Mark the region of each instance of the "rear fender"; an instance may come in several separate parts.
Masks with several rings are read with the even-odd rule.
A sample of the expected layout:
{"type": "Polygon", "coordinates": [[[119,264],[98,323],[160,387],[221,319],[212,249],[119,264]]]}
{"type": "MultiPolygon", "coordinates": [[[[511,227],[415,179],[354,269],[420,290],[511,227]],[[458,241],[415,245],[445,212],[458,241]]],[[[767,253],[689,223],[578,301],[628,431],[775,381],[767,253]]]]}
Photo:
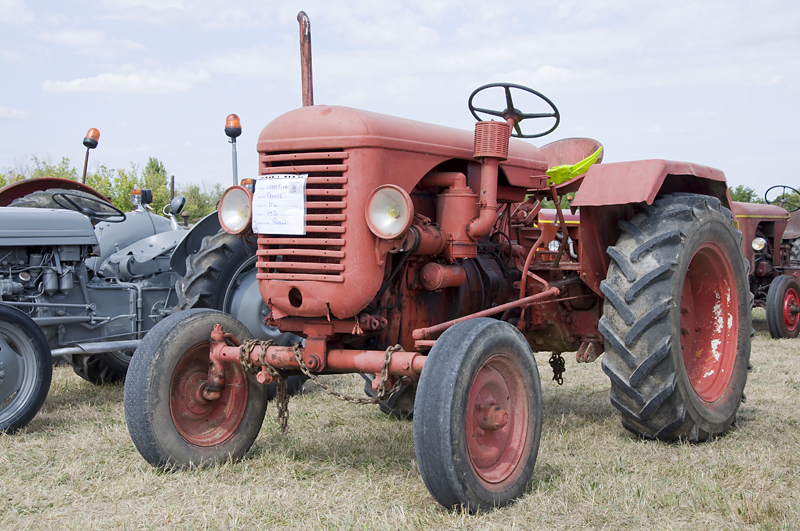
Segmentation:
{"type": "Polygon", "coordinates": [[[642,203],[651,204],[659,194],[685,192],[717,197],[727,208],[731,209],[731,202],[724,173],[720,170],[706,166],[697,164],[656,159],[593,165],[583,177],[572,205],[577,207],[634,204],[642,203]]]}
{"type": "Polygon", "coordinates": [[[107,198],[94,189],[86,185],[79,182],[61,178],[51,177],[44,177],[42,178],[27,179],[10,184],[0,189],[0,206],[9,206],[14,199],[20,198],[37,191],[58,188],[65,190],[76,190],[88,193],[108,203],[113,203],[107,198]]]}
{"type": "Polygon", "coordinates": [[[196,223],[189,231],[185,238],[178,244],[173,252],[170,262],[171,269],[181,276],[185,276],[186,272],[186,260],[188,256],[195,253],[200,249],[203,238],[216,234],[221,228],[217,210],[206,216],[196,223]]]}

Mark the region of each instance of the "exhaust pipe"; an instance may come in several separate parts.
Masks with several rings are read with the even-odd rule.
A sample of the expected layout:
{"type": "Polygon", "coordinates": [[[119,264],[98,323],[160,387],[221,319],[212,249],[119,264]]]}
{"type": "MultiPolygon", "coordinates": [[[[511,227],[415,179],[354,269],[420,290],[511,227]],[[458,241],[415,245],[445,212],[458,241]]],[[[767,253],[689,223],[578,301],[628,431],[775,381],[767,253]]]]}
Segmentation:
{"type": "Polygon", "coordinates": [[[310,20],[304,11],[300,11],[296,17],[299,23],[300,41],[301,62],[302,106],[314,106],[313,97],[312,61],[311,44],[311,35],[310,20]]]}

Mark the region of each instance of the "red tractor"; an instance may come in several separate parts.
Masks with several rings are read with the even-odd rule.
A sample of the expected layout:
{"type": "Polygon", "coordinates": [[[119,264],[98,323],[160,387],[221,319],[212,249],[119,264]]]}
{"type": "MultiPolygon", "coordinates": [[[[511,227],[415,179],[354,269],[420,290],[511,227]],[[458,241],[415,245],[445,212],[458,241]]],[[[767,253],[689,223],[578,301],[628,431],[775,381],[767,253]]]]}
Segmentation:
{"type": "Polygon", "coordinates": [[[610,399],[628,430],[647,439],[703,441],[725,433],[744,398],[751,343],[751,296],[741,234],[735,225],[723,172],[706,166],[660,159],[597,165],[558,186],[548,181],[547,169],[579,162],[601,147],[594,139],[565,139],[539,148],[518,138],[540,137],[557,127],[560,115],[550,100],[533,90],[508,83],[483,86],[469,98],[472,114],[500,119],[478,122],[472,133],[344,107],[308,106],[284,114],[262,129],[258,143],[260,177],[253,186],[232,186],[219,202],[219,218],[226,231],[257,243],[258,290],[271,309],[264,322],[305,338],[293,347],[252,340],[246,328],[230,316],[210,310],[190,310],[170,316],[151,330],[133,356],[125,388],[125,415],[134,444],[147,461],[157,467],[191,467],[244,456],[258,435],[266,409],[266,384],[294,374],[373,373],[379,397],[417,383],[412,425],[418,465],[427,489],[443,506],[477,510],[505,505],[523,494],[536,460],[542,427],[541,387],[534,352],[550,351],[556,369],[562,352],[577,352],[579,361],[593,361],[604,352],[601,367],[611,380],[610,399]],[[515,107],[514,98],[526,93],[541,98],[550,109],[528,114],[515,107]],[[559,201],[565,193],[575,194],[570,211],[542,212],[542,200],[559,201]],[[544,133],[523,134],[527,120],[548,120],[544,133]],[[493,95],[501,105],[476,107],[472,98],[493,95]]]}
{"type": "Polygon", "coordinates": [[[738,226],[744,236],[743,253],[751,265],[750,286],[756,306],[765,308],[767,327],[772,338],[796,338],[800,332],[800,287],[797,276],[800,271],[800,217],[797,213],[800,208],[796,203],[800,193],[790,186],[777,185],[769,188],[765,194],[766,204],[734,202],[733,209],[738,226]]]}

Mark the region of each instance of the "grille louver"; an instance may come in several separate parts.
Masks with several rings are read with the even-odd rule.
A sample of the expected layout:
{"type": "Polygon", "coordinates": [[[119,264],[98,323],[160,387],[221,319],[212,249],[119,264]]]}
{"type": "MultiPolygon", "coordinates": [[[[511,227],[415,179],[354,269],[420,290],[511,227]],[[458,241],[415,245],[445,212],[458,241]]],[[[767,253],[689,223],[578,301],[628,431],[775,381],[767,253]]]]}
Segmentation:
{"type": "Polygon", "coordinates": [[[270,153],[260,155],[260,175],[287,173],[308,174],[306,185],[306,234],[301,236],[260,235],[257,240],[258,245],[257,278],[261,280],[284,280],[342,282],[345,235],[347,183],[346,173],[348,153],[342,151],[270,153]]]}

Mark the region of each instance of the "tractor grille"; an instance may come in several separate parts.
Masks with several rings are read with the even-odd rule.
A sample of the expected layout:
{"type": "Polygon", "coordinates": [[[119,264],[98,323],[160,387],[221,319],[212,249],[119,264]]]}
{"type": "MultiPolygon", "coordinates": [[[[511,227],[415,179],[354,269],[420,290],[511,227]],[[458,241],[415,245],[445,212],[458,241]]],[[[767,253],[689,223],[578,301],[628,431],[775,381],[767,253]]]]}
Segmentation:
{"type": "Polygon", "coordinates": [[[308,174],[306,185],[306,234],[301,236],[277,236],[263,235],[258,237],[257,279],[275,280],[343,282],[345,232],[347,183],[345,160],[349,157],[345,151],[323,151],[319,152],[292,152],[260,154],[260,175],[287,173],[308,174]]]}

